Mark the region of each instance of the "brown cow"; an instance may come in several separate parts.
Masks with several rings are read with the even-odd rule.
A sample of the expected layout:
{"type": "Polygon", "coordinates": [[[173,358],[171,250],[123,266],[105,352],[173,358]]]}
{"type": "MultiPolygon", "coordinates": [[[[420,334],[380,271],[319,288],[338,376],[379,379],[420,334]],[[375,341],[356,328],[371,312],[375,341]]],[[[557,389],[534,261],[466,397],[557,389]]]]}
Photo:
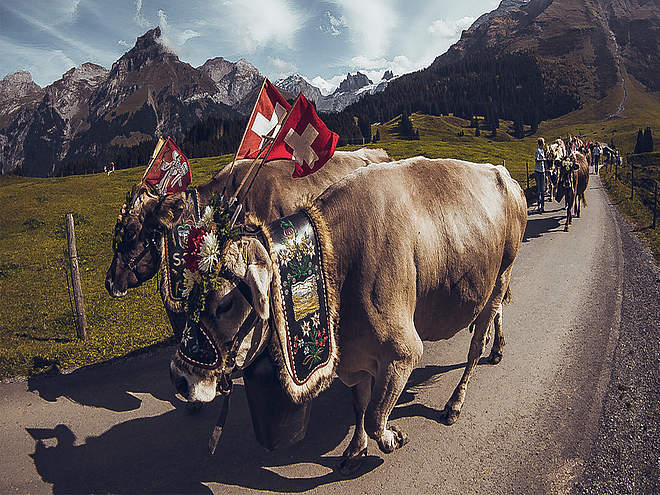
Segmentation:
{"type": "MultiPolygon", "coordinates": [[[[112,297],[123,297],[130,288],[137,287],[154,276],[160,267],[163,256],[163,239],[180,216],[184,205],[184,192],[161,198],[152,196],[143,188],[138,193],[133,207],[128,215],[123,242],[116,246],[111,264],[107,272],[105,287],[112,297]]],[[[240,198],[246,210],[268,221],[293,212],[303,199],[316,196],[331,184],[358,168],[372,163],[392,161],[383,149],[362,149],[352,152],[337,151],[324,167],[312,175],[292,181],[293,162],[285,160],[272,161],[265,164],[249,191],[240,198]]],[[[213,193],[223,193],[230,167],[226,167],[211,180],[197,187],[201,207],[205,206],[213,193]]],[[[161,295],[176,337],[180,338],[185,322],[185,313],[182,308],[171,303],[166,295],[165,284],[161,284],[161,295]]],[[[227,197],[232,195],[250,167],[252,160],[240,160],[235,164],[226,192],[227,197]]]]}
{"type": "Polygon", "coordinates": [[[576,218],[579,218],[581,213],[581,203],[587,206],[585,193],[589,180],[589,166],[586,157],[582,153],[576,152],[571,155],[572,159],[561,162],[559,169],[559,174],[555,197],[556,201],[559,202],[564,198],[567,211],[566,222],[563,230],[568,231],[573,218],[572,208],[576,218]]]}
{"type": "MultiPolygon", "coordinates": [[[[526,200],[521,188],[504,167],[449,160],[432,160],[421,157],[385,164],[379,164],[358,170],[327,189],[307,210],[330,245],[331,255],[323,254],[338,309],[337,337],[339,348],[336,373],[343,382],[353,388],[357,424],[353,438],[343,456],[348,465],[366,453],[368,437],[374,438],[383,452],[391,452],[406,443],[406,435],[386,422],[423,350],[423,342],[449,339],[468,326],[474,326],[465,372],[440,417],[447,425],[456,422],[464,402],[468,381],[484,349],[487,331],[493,322],[496,335],[490,357],[498,363],[504,343],[502,335],[502,305],[509,292],[509,284],[514,261],[521,246],[527,220],[526,200]]],[[[192,366],[176,354],[171,363],[172,378],[179,392],[191,401],[210,401],[215,397],[218,378],[232,369],[226,364],[230,343],[253,309],[259,317],[252,331],[271,337],[270,323],[274,259],[258,238],[246,236],[227,245],[223,266],[234,273],[251,291],[252,307],[237,288],[237,279],[223,279],[219,287],[209,293],[200,323],[221,358],[216,369],[192,366]]],[[[263,339],[252,339],[248,345],[264,348],[263,339]]]]}

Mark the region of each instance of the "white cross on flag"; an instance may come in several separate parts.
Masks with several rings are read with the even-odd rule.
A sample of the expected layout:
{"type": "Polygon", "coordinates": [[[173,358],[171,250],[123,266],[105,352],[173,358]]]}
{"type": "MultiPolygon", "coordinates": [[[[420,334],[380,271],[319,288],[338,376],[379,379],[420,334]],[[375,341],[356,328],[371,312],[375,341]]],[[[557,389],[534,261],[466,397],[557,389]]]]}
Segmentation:
{"type": "MultiPolygon", "coordinates": [[[[291,107],[290,105],[269,80],[265,79],[254,108],[249,120],[242,140],[236,156],[237,159],[248,158],[256,158],[259,150],[263,144],[264,136],[268,135],[277,125],[281,119],[291,107]]],[[[272,135],[277,135],[277,128],[272,135]]],[[[289,153],[288,160],[291,156],[289,153]]]]}
{"type": "Polygon", "coordinates": [[[313,173],[320,169],[333,155],[338,141],[338,135],[328,129],[316,113],[313,106],[304,96],[300,94],[282,127],[266,160],[285,159],[290,159],[292,155],[295,162],[295,168],[293,172],[293,177],[304,177],[313,173]]]}

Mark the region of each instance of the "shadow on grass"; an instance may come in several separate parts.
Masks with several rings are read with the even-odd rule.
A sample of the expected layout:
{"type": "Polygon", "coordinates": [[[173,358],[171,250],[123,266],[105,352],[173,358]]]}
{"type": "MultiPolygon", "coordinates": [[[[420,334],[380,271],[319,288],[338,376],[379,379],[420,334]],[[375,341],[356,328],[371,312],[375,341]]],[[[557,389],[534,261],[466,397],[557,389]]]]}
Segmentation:
{"type": "MultiPolygon", "coordinates": [[[[76,446],[76,436],[69,426],[61,424],[53,428],[26,428],[35,441],[34,464],[43,481],[53,484],[53,493],[212,493],[209,484],[217,483],[242,487],[253,490],[297,493],[346,479],[334,470],[340,460],[338,456],[324,456],[344,440],[353,422],[351,393],[336,380],[329,389],[314,400],[307,437],[296,445],[269,453],[256,442],[252,430],[249,410],[242,386],[236,384],[227,424],[215,455],[210,457],[207,446],[209,435],[218,412],[220,400],[193,416],[177,408],[161,415],[130,420],[116,425],[97,437],[89,437],[76,446]],[[297,477],[295,469],[303,471],[303,477],[297,477]],[[308,464],[299,468],[290,466],[301,463],[308,464]]],[[[384,462],[379,456],[368,456],[354,477],[358,477],[375,469],[384,462]]]]}

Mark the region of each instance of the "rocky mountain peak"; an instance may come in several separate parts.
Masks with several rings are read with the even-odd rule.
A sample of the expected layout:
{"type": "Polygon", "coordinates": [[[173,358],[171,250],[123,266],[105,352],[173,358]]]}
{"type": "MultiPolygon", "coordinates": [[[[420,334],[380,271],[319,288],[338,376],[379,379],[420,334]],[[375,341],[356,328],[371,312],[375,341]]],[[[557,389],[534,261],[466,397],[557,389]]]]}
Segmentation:
{"type": "Polygon", "coordinates": [[[519,8],[526,4],[530,2],[530,0],[502,0],[500,4],[496,9],[481,16],[471,25],[469,29],[475,29],[486,22],[493,18],[500,16],[519,8]]]}
{"type": "Polygon", "coordinates": [[[323,97],[319,88],[316,87],[311,84],[299,74],[294,74],[282,79],[278,80],[275,84],[277,87],[296,96],[300,93],[303,93],[309,100],[314,102],[314,104],[318,106],[323,97]]]}
{"type": "Polygon", "coordinates": [[[95,86],[101,82],[107,77],[109,70],[96,64],[89,62],[85,62],[81,66],[72,68],[63,75],[62,80],[74,82],[84,82],[92,86],[95,86]]]}
{"type": "Polygon", "coordinates": [[[386,70],[382,77],[382,80],[388,81],[392,79],[394,76],[393,72],[390,70],[386,70]]]}
{"type": "Polygon", "coordinates": [[[344,92],[355,91],[369,85],[374,83],[364,74],[358,71],[355,75],[348,74],[345,80],[341,82],[337,90],[339,92],[344,92]]]}
{"type": "Polygon", "coordinates": [[[198,68],[201,72],[206,73],[215,84],[217,89],[214,99],[219,102],[232,106],[236,106],[257,86],[263,81],[263,77],[257,69],[245,59],[241,59],[236,62],[231,62],[221,57],[217,57],[212,59],[207,60],[204,65],[198,68]]]}
{"type": "Polygon", "coordinates": [[[29,99],[36,97],[41,93],[42,89],[39,85],[34,82],[31,75],[28,71],[19,71],[8,75],[0,81],[0,103],[3,103],[0,109],[0,113],[4,113],[6,109],[4,104],[5,102],[9,107],[14,108],[16,104],[22,103],[26,98],[29,99]]]}

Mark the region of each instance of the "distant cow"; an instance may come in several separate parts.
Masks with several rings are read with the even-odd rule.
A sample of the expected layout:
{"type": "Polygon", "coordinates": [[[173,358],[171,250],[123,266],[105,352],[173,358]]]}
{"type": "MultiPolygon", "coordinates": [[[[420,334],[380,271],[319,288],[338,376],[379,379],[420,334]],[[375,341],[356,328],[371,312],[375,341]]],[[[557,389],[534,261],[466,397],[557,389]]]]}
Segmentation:
{"type": "Polygon", "coordinates": [[[580,217],[582,202],[586,208],[586,202],[585,193],[589,179],[589,166],[585,156],[581,153],[578,152],[571,154],[570,159],[564,160],[560,162],[555,198],[558,203],[564,198],[567,212],[566,222],[564,228],[567,232],[573,216],[572,210],[573,208],[576,218],[580,217]]]}
{"type": "Polygon", "coordinates": [[[552,144],[548,144],[545,151],[546,161],[545,167],[546,175],[546,192],[549,192],[550,199],[553,197],[557,185],[558,173],[560,162],[568,157],[566,146],[563,140],[558,138],[552,144]]]}

